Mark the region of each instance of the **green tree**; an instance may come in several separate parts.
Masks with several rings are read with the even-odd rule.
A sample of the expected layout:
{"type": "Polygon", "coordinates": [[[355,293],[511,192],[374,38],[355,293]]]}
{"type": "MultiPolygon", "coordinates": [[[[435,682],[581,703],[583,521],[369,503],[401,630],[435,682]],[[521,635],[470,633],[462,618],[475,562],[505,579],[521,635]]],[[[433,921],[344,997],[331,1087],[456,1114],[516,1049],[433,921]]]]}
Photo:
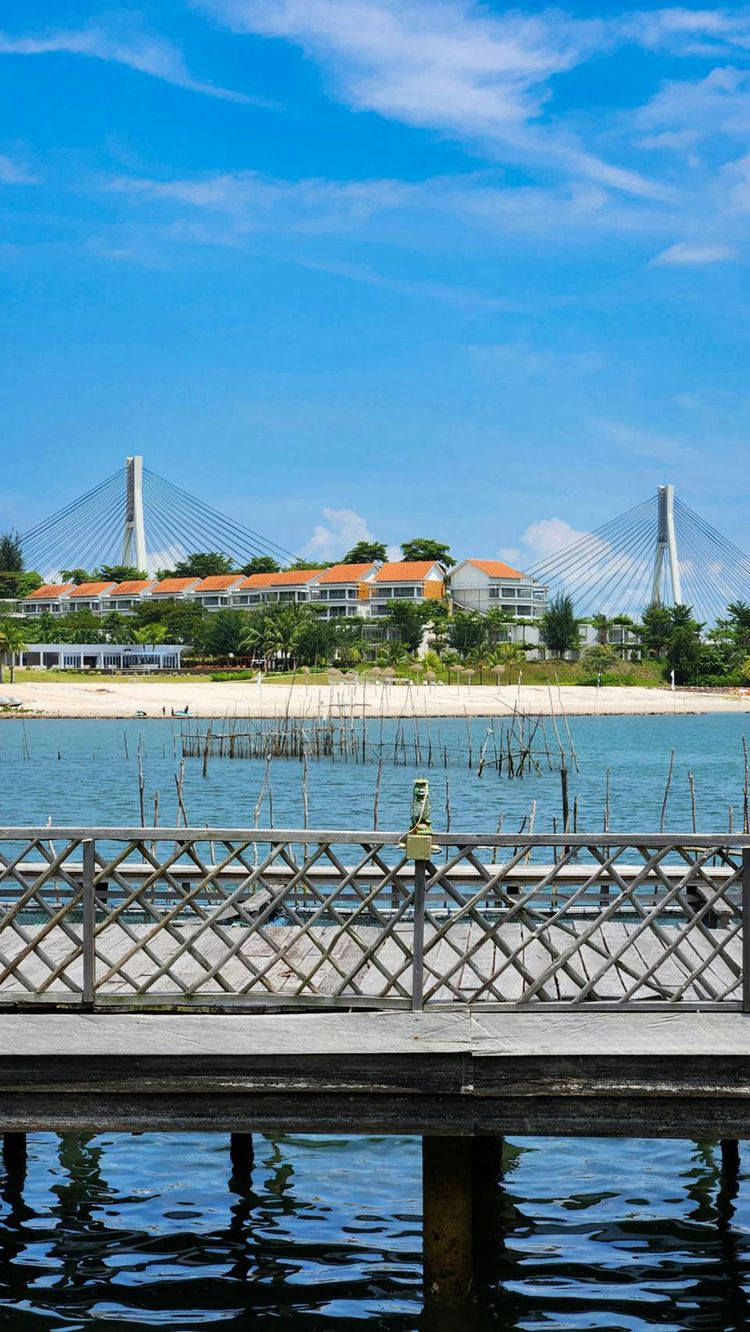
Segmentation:
{"type": "Polygon", "coordinates": [[[599,645],[607,646],[609,630],[615,621],[612,620],[603,613],[597,613],[591,617],[591,624],[596,632],[596,640],[599,645]]]}
{"type": "Polygon", "coordinates": [[[539,623],[540,638],[554,656],[561,657],[568,651],[577,651],[580,645],[579,622],[575,615],[572,598],[560,592],[548,602],[547,608],[539,623]]]}
{"type": "Polygon", "coordinates": [[[60,571],[60,577],[64,583],[72,583],[79,585],[87,582],[94,581],[91,573],[84,569],[80,568],[73,568],[60,571]]]}
{"type": "Polygon", "coordinates": [[[673,630],[673,622],[670,610],[657,601],[649,604],[642,613],[641,635],[643,646],[650,655],[660,659],[663,655],[673,630]]]}
{"type": "Polygon", "coordinates": [[[330,562],[312,561],[301,559],[295,561],[287,566],[287,571],[314,571],[323,570],[330,567],[330,562]]]}
{"type": "Polygon", "coordinates": [[[454,566],[456,561],[451,554],[449,546],[436,540],[420,537],[404,542],[401,547],[403,559],[407,561],[427,561],[436,562],[447,568],[454,566]]]}
{"type": "Polygon", "coordinates": [[[381,542],[363,540],[355,544],[343,557],[341,562],[345,564],[380,562],[385,562],[387,558],[386,546],[381,542]]]}
{"type": "Polygon", "coordinates": [[[240,610],[225,609],[210,615],[205,631],[205,648],[208,653],[225,661],[232,657],[246,655],[243,646],[247,628],[247,616],[240,610]]]}
{"type": "Polygon", "coordinates": [[[0,573],[0,598],[6,599],[22,600],[43,584],[43,580],[36,571],[28,571],[0,573]]]}
{"type": "Polygon", "coordinates": [[[0,622],[0,684],[3,680],[3,661],[9,661],[10,667],[10,681],[14,683],[15,673],[16,654],[24,650],[27,645],[23,624],[19,620],[8,619],[0,622]]]}
{"type": "Polygon", "coordinates": [[[144,646],[150,646],[154,647],[159,643],[164,642],[167,636],[166,625],[154,621],[152,624],[131,630],[131,639],[132,643],[144,646]]]}
{"type": "Polygon", "coordinates": [[[673,672],[676,684],[694,683],[701,663],[701,644],[697,627],[693,624],[680,623],[673,631],[666,648],[666,672],[673,672]]]}
{"type": "Polygon", "coordinates": [[[19,533],[13,528],[0,534],[0,573],[20,573],[24,571],[24,564],[21,540],[19,533]]]}
{"type": "Polygon", "coordinates": [[[399,641],[410,654],[417,653],[423,639],[425,628],[431,617],[431,611],[427,603],[418,603],[395,599],[388,602],[388,612],[385,622],[386,628],[392,632],[392,637],[399,641]]]}
{"type": "Polygon", "coordinates": [[[608,646],[598,641],[597,643],[586,648],[582,654],[582,664],[589,670],[598,674],[610,671],[619,663],[616,653],[608,646]]]}
{"type": "Polygon", "coordinates": [[[116,644],[128,644],[134,641],[134,627],[132,619],[116,611],[111,611],[101,617],[101,627],[107,641],[116,644]]]}
{"type": "Polygon", "coordinates": [[[272,573],[280,571],[280,565],[273,557],[266,555],[260,555],[253,558],[240,570],[246,577],[254,574],[265,573],[272,573]]]}
{"type": "Polygon", "coordinates": [[[482,648],[487,643],[487,629],[485,618],[476,611],[468,611],[456,610],[448,623],[446,630],[446,640],[449,646],[457,652],[463,660],[470,654],[482,648]]]}
{"type": "Polygon", "coordinates": [[[95,572],[95,578],[102,581],[118,583],[143,580],[147,579],[148,575],[145,571],[140,570],[135,567],[121,564],[103,565],[95,572]]]}
{"type": "Polygon", "coordinates": [[[172,570],[159,570],[157,575],[161,580],[165,577],[185,578],[189,577],[204,578],[211,576],[230,574],[236,571],[232,560],[221,552],[215,551],[207,552],[194,552],[177,562],[172,570]]]}

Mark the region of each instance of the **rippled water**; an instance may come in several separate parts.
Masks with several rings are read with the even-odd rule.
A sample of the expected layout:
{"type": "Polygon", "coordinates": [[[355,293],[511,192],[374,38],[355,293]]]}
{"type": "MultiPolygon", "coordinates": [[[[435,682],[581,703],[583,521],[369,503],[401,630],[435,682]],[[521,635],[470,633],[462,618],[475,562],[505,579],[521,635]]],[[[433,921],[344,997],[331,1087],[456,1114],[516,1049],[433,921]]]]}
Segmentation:
{"type": "Polygon", "coordinates": [[[750,1188],[721,1179],[719,1149],[708,1143],[517,1138],[506,1144],[506,1171],[488,1227],[482,1284],[469,1311],[443,1318],[423,1316],[421,1303],[420,1156],[417,1139],[259,1138],[250,1186],[230,1178],[226,1139],[209,1135],[113,1135],[62,1139],[42,1134],[31,1136],[27,1180],[22,1193],[5,1183],[0,1208],[0,1324],[21,1332],[33,1329],[166,1328],[174,1332],[202,1327],[351,1328],[362,1322],[394,1332],[415,1328],[590,1329],[746,1329],[750,1323],[746,1293],[750,1271],[750,1188]]]}
{"type": "MultiPolygon", "coordinates": [[[[14,1332],[157,1328],[177,1332],[200,1328],[353,1328],[361,1323],[398,1332],[408,1329],[605,1329],[716,1332],[750,1327],[750,1183],[723,1178],[716,1144],[593,1139],[514,1139],[506,1144],[505,1177],[488,1223],[481,1285],[469,1312],[439,1319],[422,1313],[419,1139],[302,1137],[258,1138],[251,1182],[231,1178],[227,1138],[208,1134],[75,1137],[30,1135],[26,1181],[0,1176],[0,1326],[14,1332]]],[[[582,763],[576,781],[582,829],[601,827],[604,773],[610,767],[613,828],[656,828],[671,748],[677,753],[667,827],[690,828],[689,769],[695,774],[700,828],[726,829],[730,803],[739,827],[742,803],[741,735],[750,728],[746,717],[582,718],[570,723],[582,763]]],[[[138,816],[135,757],[140,726],[113,722],[4,722],[0,728],[0,823],[132,823],[138,816]]],[[[512,829],[537,799],[538,827],[549,828],[558,808],[559,779],[553,774],[509,784],[450,771],[452,827],[492,829],[500,812],[512,829]]],[[[234,825],[250,824],[263,777],[262,764],[216,761],[203,780],[198,763],[186,764],[186,800],[192,822],[234,825]]],[[[331,827],[370,824],[374,775],[370,767],[310,765],[310,822],[331,827]]],[[[170,723],[152,723],[143,730],[148,801],[158,789],[162,823],[173,820],[175,758],[170,723]]],[[[301,824],[300,765],[275,763],[272,776],[275,823],[301,824]]],[[[380,826],[403,826],[413,771],[403,768],[384,772],[380,826]]],[[[444,772],[432,774],[436,827],[444,826],[444,772]]]]}

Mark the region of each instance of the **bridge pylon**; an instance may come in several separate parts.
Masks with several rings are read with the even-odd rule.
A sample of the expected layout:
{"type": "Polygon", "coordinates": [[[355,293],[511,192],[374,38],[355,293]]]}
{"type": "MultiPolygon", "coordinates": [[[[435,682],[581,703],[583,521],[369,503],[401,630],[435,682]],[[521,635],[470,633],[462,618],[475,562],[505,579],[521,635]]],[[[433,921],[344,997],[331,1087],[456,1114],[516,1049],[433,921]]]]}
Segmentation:
{"type": "Polygon", "coordinates": [[[138,455],[125,458],[125,482],[126,486],[122,552],[122,564],[134,566],[143,571],[147,572],[147,561],[144,516],[143,497],[143,456],[138,455]]]}

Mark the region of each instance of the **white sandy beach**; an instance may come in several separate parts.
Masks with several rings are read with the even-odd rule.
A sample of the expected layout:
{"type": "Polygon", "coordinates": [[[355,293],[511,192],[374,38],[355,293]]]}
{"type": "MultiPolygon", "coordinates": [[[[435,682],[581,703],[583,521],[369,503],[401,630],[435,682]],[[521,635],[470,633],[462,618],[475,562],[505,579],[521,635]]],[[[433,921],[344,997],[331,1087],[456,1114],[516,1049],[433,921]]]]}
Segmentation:
{"type": "Polygon", "coordinates": [[[518,686],[387,686],[374,682],[325,686],[298,682],[291,686],[250,682],[227,683],[188,679],[178,682],[97,679],[89,682],[33,682],[0,685],[0,696],[21,700],[23,715],[68,718],[131,718],[139,714],[153,719],[188,709],[189,715],[203,719],[228,716],[272,717],[286,714],[299,717],[355,710],[359,715],[378,716],[418,715],[423,716],[503,716],[516,709],[535,715],[563,711],[569,715],[633,715],[750,712],[750,692],[706,693],[636,687],[594,687],[526,685],[518,686]]]}

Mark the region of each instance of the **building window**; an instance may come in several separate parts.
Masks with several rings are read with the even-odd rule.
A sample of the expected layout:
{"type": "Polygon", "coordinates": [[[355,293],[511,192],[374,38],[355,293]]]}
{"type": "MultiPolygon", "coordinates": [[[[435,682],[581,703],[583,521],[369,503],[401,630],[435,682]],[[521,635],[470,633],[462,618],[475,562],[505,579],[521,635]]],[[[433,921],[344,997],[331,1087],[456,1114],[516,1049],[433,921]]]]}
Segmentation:
{"type": "Polygon", "coordinates": [[[503,599],[515,599],[517,595],[517,588],[504,586],[501,589],[501,595],[503,599]]]}

